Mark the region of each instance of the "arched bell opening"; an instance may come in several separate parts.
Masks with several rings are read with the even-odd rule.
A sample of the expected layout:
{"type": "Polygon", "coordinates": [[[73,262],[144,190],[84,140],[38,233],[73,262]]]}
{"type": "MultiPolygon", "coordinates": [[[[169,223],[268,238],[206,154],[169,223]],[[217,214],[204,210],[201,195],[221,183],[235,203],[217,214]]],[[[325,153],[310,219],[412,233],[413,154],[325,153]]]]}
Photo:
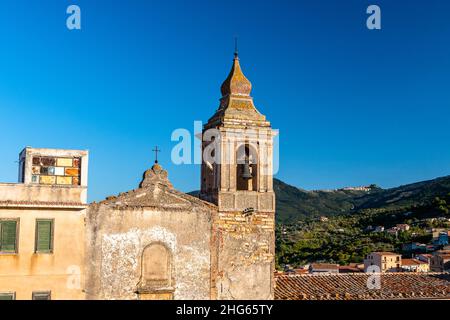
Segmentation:
{"type": "Polygon", "coordinates": [[[237,190],[244,191],[258,191],[258,157],[257,152],[255,147],[250,144],[246,143],[241,145],[237,150],[236,161],[237,159],[236,170],[236,186],[237,190]]]}

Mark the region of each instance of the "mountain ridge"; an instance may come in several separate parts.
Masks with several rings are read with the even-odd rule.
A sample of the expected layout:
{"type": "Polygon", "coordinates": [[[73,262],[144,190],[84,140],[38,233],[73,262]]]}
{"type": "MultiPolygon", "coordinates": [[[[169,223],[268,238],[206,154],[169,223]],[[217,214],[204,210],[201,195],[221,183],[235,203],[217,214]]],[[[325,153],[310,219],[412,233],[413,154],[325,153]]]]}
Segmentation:
{"type": "Polygon", "coordinates": [[[369,191],[363,191],[340,189],[329,191],[318,190],[310,191],[306,191],[287,184],[278,179],[274,179],[274,188],[277,198],[277,221],[282,222],[291,222],[300,218],[319,216],[330,216],[354,212],[359,210],[371,208],[387,208],[391,209],[410,206],[419,205],[432,200],[436,197],[444,196],[450,192],[450,175],[428,180],[416,182],[386,189],[379,188],[374,185],[369,191]]]}
{"type": "MultiPolygon", "coordinates": [[[[369,190],[355,190],[347,188],[332,190],[314,190],[308,191],[286,183],[274,177],[273,184],[276,197],[276,220],[280,223],[291,223],[300,220],[322,216],[332,216],[356,212],[363,209],[378,208],[393,209],[420,205],[431,201],[436,197],[444,196],[450,193],[450,175],[433,179],[421,181],[385,189],[380,188],[375,185],[371,185],[369,190]]],[[[198,191],[189,192],[190,195],[198,196],[198,191]]]]}

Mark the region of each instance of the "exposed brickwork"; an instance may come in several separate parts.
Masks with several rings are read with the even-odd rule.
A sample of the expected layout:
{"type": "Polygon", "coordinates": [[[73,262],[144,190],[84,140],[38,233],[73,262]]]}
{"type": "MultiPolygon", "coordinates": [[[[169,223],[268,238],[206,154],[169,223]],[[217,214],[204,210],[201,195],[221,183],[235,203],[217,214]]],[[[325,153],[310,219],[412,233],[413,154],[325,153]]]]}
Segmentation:
{"type": "Polygon", "coordinates": [[[251,264],[261,262],[271,263],[274,257],[271,247],[271,243],[273,239],[274,221],[274,213],[255,213],[247,217],[241,212],[220,212],[215,220],[215,228],[219,234],[238,240],[242,240],[240,250],[237,254],[236,258],[243,264],[251,264]]]}
{"type": "Polygon", "coordinates": [[[214,253],[212,261],[213,286],[212,297],[223,299],[270,299],[273,295],[272,291],[273,283],[272,275],[274,266],[274,213],[256,212],[246,216],[243,212],[235,211],[218,212],[213,221],[212,253],[214,253]]]}

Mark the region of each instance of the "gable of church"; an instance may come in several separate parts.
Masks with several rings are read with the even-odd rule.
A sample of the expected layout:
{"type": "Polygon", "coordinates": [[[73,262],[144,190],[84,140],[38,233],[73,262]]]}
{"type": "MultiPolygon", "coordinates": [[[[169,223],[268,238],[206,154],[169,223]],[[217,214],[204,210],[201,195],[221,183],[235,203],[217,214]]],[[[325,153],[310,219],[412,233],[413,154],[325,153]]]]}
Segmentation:
{"type": "Polygon", "coordinates": [[[88,298],[103,299],[210,299],[210,266],[212,218],[216,210],[215,206],[196,198],[175,190],[169,180],[167,173],[159,164],[155,164],[152,168],[146,171],[139,188],[91,205],[88,210],[87,233],[88,244],[87,261],[87,294],[88,298]]]}

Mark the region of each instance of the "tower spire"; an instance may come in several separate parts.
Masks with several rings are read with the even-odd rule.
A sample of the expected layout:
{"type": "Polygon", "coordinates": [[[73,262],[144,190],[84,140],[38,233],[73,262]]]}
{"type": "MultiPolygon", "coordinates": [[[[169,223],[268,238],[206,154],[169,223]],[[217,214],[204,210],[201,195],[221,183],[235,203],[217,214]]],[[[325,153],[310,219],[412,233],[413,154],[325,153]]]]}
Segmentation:
{"type": "Polygon", "coordinates": [[[230,95],[250,96],[251,90],[251,83],[244,75],[241,69],[238,54],[238,39],[239,38],[235,37],[235,47],[234,58],[232,68],[228,76],[221,86],[222,97],[230,95]]]}

